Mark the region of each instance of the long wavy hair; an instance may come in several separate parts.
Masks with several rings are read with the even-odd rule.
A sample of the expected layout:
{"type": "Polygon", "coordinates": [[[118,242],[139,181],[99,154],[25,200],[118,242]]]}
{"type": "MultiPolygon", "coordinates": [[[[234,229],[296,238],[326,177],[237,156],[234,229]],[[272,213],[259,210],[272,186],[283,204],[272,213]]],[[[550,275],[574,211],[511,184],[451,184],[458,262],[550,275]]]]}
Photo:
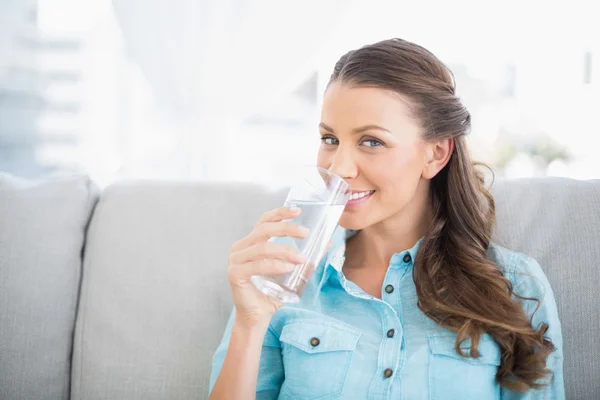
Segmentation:
{"type": "Polygon", "coordinates": [[[481,164],[473,162],[469,153],[465,136],[471,131],[471,116],[456,94],[453,73],[432,53],[420,46],[401,39],[389,39],[348,52],[336,63],[330,82],[339,82],[360,87],[374,87],[394,91],[409,98],[415,118],[421,121],[424,141],[453,138],[455,146],[448,163],[430,182],[430,189],[434,220],[424,237],[416,257],[413,274],[420,310],[435,322],[457,333],[455,349],[462,357],[479,357],[478,346],[481,334],[490,334],[502,349],[501,362],[496,377],[500,385],[511,390],[524,391],[545,386],[537,382],[552,372],[546,368],[546,358],[556,348],[544,335],[548,328],[546,323],[535,329],[516,298],[537,301],[539,308],[539,300],[519,296],[496,264],[489,259],[488,252],[495,224],[495,202],[484,183],[483,174],[476,168],[481,164]],[[468,355],[459,347],[469,337],[472,345],[468,355]]]}

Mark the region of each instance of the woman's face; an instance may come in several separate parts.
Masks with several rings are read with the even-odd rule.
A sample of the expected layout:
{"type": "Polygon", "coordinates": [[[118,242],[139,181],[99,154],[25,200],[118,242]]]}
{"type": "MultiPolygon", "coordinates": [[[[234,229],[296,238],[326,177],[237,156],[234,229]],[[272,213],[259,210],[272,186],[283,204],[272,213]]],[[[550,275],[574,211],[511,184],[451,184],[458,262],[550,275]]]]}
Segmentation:
{"type": "Polygon", "coordinates": [[[323,102],[320,129],[322,141],[318,154],[318,165],[339,175],[348,182],[354,194],[365,197],[350,200],[340,220],[340,225],[349,229],[362,229],[399,215],[416,201],[425,202],[427,194],[428,181],[421,178],[427,157],[427,146],[421,135],[421,128],[418,121],[411,116],[405,99],[393,92],[377,88],[359,87],[333,82],[326,91],[323,102]]]}

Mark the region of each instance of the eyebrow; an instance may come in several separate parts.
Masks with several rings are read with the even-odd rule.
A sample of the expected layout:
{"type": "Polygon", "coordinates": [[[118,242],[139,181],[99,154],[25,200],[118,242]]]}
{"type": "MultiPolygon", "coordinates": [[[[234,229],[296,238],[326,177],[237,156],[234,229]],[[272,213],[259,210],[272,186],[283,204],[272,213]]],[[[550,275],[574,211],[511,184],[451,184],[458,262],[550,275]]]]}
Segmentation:
{"type": "MultiPolygon", "coordinates": [[[[364,132],[370,130],[379,130],[384,131],[391,134],[389,130],[377,125],[371,124],[367,125],[364,125],[364,126],[353,129],[351,132],[355,134],[364,132]]],[[[334,131],[332,128],[325,124],[326,123],[321,122],[319,125],[320,128],[322,128],[327,131],[333,133],[334,131]]]]}

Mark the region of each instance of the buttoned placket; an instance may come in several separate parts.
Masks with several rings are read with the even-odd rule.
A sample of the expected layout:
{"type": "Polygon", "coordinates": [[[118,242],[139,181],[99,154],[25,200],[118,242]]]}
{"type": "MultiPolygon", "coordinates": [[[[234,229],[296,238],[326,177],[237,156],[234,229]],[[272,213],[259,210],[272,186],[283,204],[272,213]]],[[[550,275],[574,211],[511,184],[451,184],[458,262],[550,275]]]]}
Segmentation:
{"type": "Polygon", "coordinates": [[[395,254],[391,260],[384,281],[381,299],[367,294],[354,284],[357,290],[350,289],[350,282],[345,277],[342,270],[345,259],[345,245],[329,261],[325,266],[324,275],[319,286],[319,290],[330,275],[329,267],[333,267],[338,275],[339,281],[346,292],[350,295],[368,301],[376,302],[382,321],[382,340],[379,352],[378,363],[382,368],[376,372],[369,391],[369,399],[378,399],[385,398],[390,394],[393,383],[400,380],[399,374],[405,359],[404,346],[405,341],[401,322],[402,318],[398,313],[402,311],[401,304],[401,293],[395,287],[406,274],[412,264],[413,258],[409,250],[395,254]]]}

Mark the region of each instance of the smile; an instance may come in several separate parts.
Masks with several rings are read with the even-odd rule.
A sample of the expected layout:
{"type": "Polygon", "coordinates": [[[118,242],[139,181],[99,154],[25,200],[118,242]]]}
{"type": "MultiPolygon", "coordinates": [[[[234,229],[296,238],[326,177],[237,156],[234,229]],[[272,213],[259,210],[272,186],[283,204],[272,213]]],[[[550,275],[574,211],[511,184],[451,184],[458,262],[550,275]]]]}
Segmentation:
{"type": "Polygon", "coordinates": [[[374,194],[375,190],[367,190],[369,191],[356,192],[351,195],[348,202],[347,203],[346,208],[353,208],[358,207],[362,205],[374,194]]]}

